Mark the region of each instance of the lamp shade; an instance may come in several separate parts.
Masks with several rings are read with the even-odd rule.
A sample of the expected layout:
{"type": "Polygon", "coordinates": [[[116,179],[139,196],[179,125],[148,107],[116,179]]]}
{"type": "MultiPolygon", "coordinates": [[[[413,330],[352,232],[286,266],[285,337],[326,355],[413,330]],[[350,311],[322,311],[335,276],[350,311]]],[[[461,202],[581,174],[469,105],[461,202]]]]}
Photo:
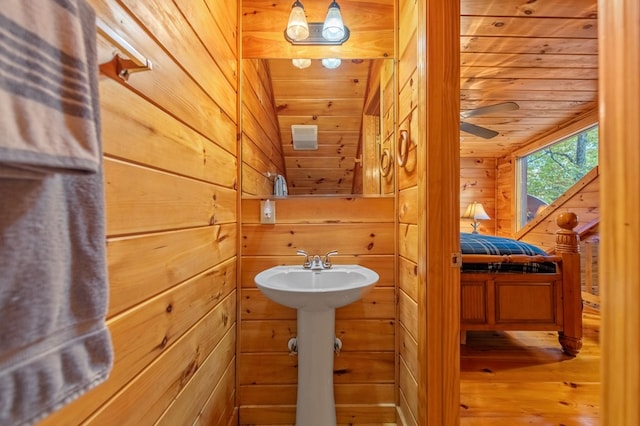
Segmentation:
{"type": "Polygon", "coordinates": [[[477,202],[472,202],[467,208],[462,218],[477,220],[489,220],[490,218],[486,212],[482,204],[477,202]]]}
{"type": "Polygon", "coordinates": [[[309,35],[309,29],[306,18],[303,5],[300,1],[296,0],[292,6],[286,31],[288,37],[293,40],[298,41],[306,39],[309,35]]]}
{"type": "Polygon", "coordinates": [[[322,31],[322,35],[326,40],[333,41],[341,40],[345,35],[345,29],[340,10],[340,7],[335,0],[330,4],[327,14],[323,27],[322,31]]]}

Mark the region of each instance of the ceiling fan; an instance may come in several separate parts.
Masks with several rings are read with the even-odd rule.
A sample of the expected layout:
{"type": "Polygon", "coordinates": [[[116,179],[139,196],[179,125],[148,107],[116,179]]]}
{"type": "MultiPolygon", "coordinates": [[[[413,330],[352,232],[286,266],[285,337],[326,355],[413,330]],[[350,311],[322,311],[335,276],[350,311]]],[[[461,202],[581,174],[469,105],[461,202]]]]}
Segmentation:
{"type": "MultiPolygon", "coordinates": [[[[492,105],[461,112],[460,115],[462,119],[471,117],[478,116],[500,112],[510,111],[519,109],[519,105],[514,102],[506,102],[492,105]]],[[[460,123],[460,130],[486,139],[490,139],[498,135],[499,133],[493,130],[462,121],[460,123]]]]}

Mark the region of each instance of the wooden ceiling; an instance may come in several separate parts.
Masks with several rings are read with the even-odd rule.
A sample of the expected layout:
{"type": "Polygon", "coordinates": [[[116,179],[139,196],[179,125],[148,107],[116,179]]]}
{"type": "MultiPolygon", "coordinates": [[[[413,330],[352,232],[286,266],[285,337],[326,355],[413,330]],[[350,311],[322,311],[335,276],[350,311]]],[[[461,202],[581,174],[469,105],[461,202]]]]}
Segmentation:
{"type": "Polygon", "coordinates": [[[597,0],[504,0],[500,1],[480,0],[461,0],[461,111],[465,111],[502,102],[511,101],[519,105],[519,110],[468,118],[463,121],[495,130],[500,134],[489,141],[461,131],[461,157],[501,157],[597,109],[598,70],[597,0]]]}
{"type": "MultiPolygon", "coordinates": [[[[598,82],[597,0],[461,0],[461,113],[504,102],[516,102],[520,108],[516,110],[464,118],[465,122],[497,131],[499,135],[489,140],[460,131],[461,157],[502,157],[587,116],[596,116],[598,82]]],[[[329,148],[318,151],[313,164],[324,164],[324,177],[309,170],[306,180],[316,182],[312,193],[343,193],[350,184],[350,173],[344,173],[353,167],[355,133],[360,126],[356,112],[361,113],[365,71],[355,74],[350,61],[343,61],[343,66],[331,72],[329,79],[315,78],[328,73],[315,61],[310,69],[293,74],[290,57],[320,58],[335,55],[353,59],[363,54],[362,46],[369,46],[373,57],[389,57],[389,21],[380,18],[393,12],[393,0],[363,1],[345,0],[340,2],[345,20],[351,29],[353,38],[341,47],[293,48],[282,39],[282,22],[286,22],[290,4],[252,0],[243,2],[243,57],[290,58],[270,63],[285,156],[291,152],[290,124],[318,124],[354,133],[320,145],[338,144],[339,150],[329,148]],[[350,50],[346,46],[357,41],[358,50],[350,50]]],[[[305,8],[309,21],[322,21],[328,2],[306,2],[305,8]]],[[[287,175],[304,176],[305,165],[299,160],[287,158],[287,175]]]]}

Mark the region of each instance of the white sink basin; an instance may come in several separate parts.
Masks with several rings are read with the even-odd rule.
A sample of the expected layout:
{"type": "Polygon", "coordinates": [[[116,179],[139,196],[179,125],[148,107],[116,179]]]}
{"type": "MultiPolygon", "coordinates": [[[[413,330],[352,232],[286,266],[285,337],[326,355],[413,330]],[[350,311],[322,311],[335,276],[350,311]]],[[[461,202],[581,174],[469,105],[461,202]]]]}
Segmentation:
{"type": "Polygon", "coordinates": [[[331,269],[315,270],[305,269],[301,266],[276,266],[261,272],[255,276],[255,281],[259,289],[271,300],[287,307],[309,311],[319,311],[338,308],[349,304],[361,298],[366,292],[372,288],[379,279],[378,274],[370,269],[357,265],[333,265],[331,269]]]}

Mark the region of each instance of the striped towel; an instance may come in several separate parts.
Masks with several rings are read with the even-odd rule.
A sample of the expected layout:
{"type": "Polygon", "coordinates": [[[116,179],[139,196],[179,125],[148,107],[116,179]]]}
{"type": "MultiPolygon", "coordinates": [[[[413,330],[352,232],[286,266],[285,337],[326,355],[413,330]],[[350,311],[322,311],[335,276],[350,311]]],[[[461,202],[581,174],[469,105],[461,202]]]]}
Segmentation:
{"type": "Polygon", "coordinates": [[[288,194],[288,190],[286,181],[284,176],[277,174],[274,180],[274,190],[273,195],[280,196],[287,196],[288,194]]]}
{"type": "Polygon", "coordinates": [[[95,12],[84,0],[3,0],[0,12],[0,189],[0,367],[0,425],[30,425],[106,380],[113,364],[112,342],[105,321],[108,296],[101,145],[100,138],[95,12]]]}
{"type": "Polygon", "coordinates": [[[20,170],[26,170],[36,175],[51,171],[78,172],[97,172],[101,157],[96,117],[99,113],[97,99],[97,80],[91,77],[97,72],[85,59],[96,54],[95,33],[95,16],[84,23],[80,20],[79,0],[2,0],[2,8],[0,12],[0,112],[0,127],[2,133],[0,139],[0,177],[20,177],[20,170]]]}

